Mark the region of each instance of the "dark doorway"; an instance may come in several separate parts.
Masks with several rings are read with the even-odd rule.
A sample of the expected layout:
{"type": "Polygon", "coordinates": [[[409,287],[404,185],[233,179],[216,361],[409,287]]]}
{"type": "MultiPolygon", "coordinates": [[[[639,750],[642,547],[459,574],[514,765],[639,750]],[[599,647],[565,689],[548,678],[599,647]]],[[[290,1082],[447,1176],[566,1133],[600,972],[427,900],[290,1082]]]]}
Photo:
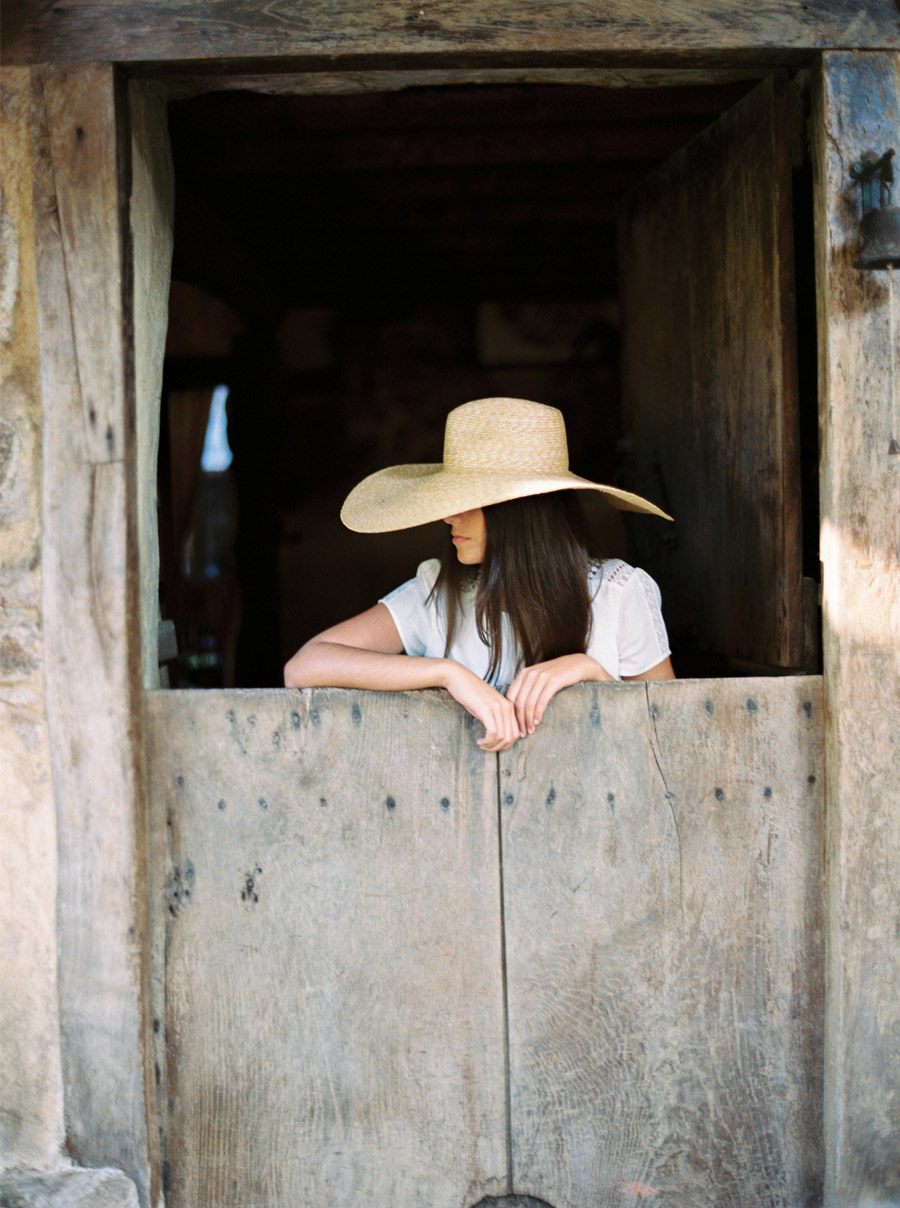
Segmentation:
{"type": "MultiPolygon", "coordinates": [[[[263,95],[247,92],[215,92],[172,105],[170,124],[176,173],[176,223],[173,300],[167,373],[168,408],[161,501],[178,496],[179,509],[162,508],[163,615],[175,618],[182,650],[178,682],[279,685],[284,659],[312,633],[367,606],[411,574],[442,536],[435,526],[382,537],[362,537],[343,530],[337,516],[343,495],[362,475],[390,463],[440,460],[443,417],[449,408],[468,399],[496,395],[526,397],[560,406],[569,426],[573,469],[602,480],[621,483],[623,466],[616,217],[622,197],[654,169],[742,97],[756,81],[650,88],[603,88],[545,85],[419,88],[359,95],[263,95]],[[204,479],[194,471],[189,489],[175,481],[199,456],[196,418],[190,451],[184,445],[186,395],[202,418],[205,398],[220,381],[229,387],[230,487],[216,496],[235,511],[228,590],[202,581],[185,590],[185,549],[204,479]],[[225,604],[209,609],[214,633],[196,621],[197,603],[216,590],[225,604]]],[[[607,552],[628,558],[634,551],[618,514],[602,510],[596,516],[607,552]]]]}

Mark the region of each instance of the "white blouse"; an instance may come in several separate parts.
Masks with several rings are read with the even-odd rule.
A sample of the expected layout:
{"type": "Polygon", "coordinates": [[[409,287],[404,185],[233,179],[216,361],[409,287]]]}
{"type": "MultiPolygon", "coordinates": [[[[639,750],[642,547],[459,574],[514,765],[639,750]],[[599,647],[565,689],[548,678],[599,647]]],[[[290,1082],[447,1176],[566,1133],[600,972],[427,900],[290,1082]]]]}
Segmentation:
{"type": "MultiPolygon", "coordinates": [[[[592,604],[592,624],[586,652],[616,679],[641,674],[665,659],[671,653],[660,607],[660,592],[654,580],[642,570],[615,558],[591,563],[588,578],[592,604]]],[[[445,657],[446,628],[437,599],[428,599],[440,568],[439,560],[433,559],[420,563],[416,576],[379,600],[388,607],[408,656],[445,657]]],[[[474,608],[475,584],[461,595],[462,612],[448,656],[485,678],[490,660],[489,648],[478,635],[474,608]]],[[[519,658],[507,616],[503,614],[503,657],[492,684],[509,684],[517,673],[519,658]]]]}

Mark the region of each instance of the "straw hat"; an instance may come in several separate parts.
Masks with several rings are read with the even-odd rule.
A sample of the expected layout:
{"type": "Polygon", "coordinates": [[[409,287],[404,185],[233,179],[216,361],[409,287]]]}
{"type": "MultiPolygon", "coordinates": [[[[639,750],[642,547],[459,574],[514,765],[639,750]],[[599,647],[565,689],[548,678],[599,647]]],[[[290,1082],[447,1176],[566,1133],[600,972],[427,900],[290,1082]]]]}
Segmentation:
{"type": "Polygon", "coordinates": [[[341,511],[341,521],[353,531],[371,533],[392,531],[412,527],[483,506],[517,498],[569,489],[582,489],[603,492],[618,509],[648,513],[671,520],[666,513],[642,497],[611,486],[594,483],[570,472],[564,418],[558,409],[522,399],[488,398],[462,404],[450,412],[446,420],[443,463],[437,464],[415,464],[390,467],[368,476],[349,493],[341,511]]]}

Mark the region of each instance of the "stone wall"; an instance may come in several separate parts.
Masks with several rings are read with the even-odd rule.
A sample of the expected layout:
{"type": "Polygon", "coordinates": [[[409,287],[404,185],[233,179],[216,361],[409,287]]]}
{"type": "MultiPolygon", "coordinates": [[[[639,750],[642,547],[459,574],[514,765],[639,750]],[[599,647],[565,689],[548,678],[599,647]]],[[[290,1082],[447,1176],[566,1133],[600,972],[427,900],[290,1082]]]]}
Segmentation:
{"type": "Polygon", "coordinates": [[[56,925],[57,835],[45,712],[41,594],[41,413],[38,324],[33,233],[30,131],[30,71],[5,70],[0,91],[0,122],[2,126],[2,216],[0,220],[0,785],[0,849],[4,854],[0,898],[3,921],[0,966],[0,1166],[42,1166],[58,1160],[63,1134],[63,1103],[60,1065],[56,925]]]}
{"type": "Polygon", "coordinates": [[[0,916],[4,922],[0,931],[0,1206],[9,1208],[139,1208],[138,1189],[119,1169],[75,1167],[68,1155],[61,1047],[59,896],[59,850],[73,839],[61,835],[52,771],[47,706],[43,556],[44,423],[37,292],[32,149],[33,80],[28,69],[5,69],[0,77],[0,465],[0,854],[0,916]]]}

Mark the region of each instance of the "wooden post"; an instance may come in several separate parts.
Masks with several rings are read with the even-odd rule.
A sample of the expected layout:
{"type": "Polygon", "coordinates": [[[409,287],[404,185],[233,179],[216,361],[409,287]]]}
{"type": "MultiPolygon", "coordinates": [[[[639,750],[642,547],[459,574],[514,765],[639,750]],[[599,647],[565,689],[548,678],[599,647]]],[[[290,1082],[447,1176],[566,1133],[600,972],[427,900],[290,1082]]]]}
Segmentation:
{"type": "Polygon", "coordinates": [[[888,273],[859,271],[851,266],[858,244],[860,202],[849,170],[863,152],[897,147],[900,124],[900,54],[837,53],[825,55],[818,82],[814,120],[822,453],[821,495],[827,799],[828,921],[825,1100],[826,1204],[832,1208],[892,1202],[900,1196],[900,1114],[900,1069],[895,1058],[900,1048],[900,966],[896,954],[900,852],[900,815],[897,810],[896,770],[900,712],[897,690],[896,613],[900,605],[898,499],[899,456],[889,451],[896,424],[899,282],[894,281],[893,315],[888,273]]]}
{"type": "Polygon", "coordinates": [[[141,733],[142,709],[131,281],[128,268],[127,207],[130,156],[115,73],[109,64],[45,69],[35,72],[34,141],[35,216],[44,428],[43,603],[47,710],[59,835],[59,967],[66,1148],[80,1165],[117,1165],[135,1180],[144,1204],[156,1202],[153,1131],[147,1128],[155,1081],[147,1075],[150,1048],[144,1010],[146,977],[146,852],[141,733]]]}

